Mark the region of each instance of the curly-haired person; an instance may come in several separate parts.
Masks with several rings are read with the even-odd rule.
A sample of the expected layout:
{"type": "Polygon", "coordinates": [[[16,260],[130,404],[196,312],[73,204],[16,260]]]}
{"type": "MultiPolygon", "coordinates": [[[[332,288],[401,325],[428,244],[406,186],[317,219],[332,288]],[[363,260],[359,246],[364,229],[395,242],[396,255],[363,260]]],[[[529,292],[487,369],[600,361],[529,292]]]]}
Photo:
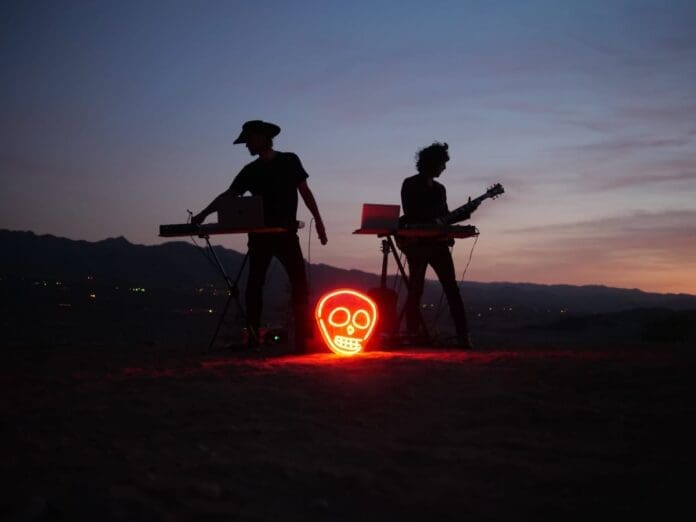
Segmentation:
{"type": "MultiPolygon", "coordinates": [[[[406,320],[409,333],[414,336],[418,335],[421,318],[419,306],[423,291],[425,275],[428,265],[433,268],[442,286],[448,301],[450,312],[457,332],[457,345],[463,349],[472,349],[465,309],[456,280],[453,260],[449,247],[454,244],[453,240],[437,238],[412,238],[403,247],[409,267],[409,277],[408,296],[406,304],[406,320]]],[[[417,224],[444,224],[443,218],[449,213],[445,187],[436,180],[444,171],[449,158],[447,143],[436,142],[420,150],[416,156],[416,168],[418,173],[405,179],[401,189],[401,198],[404,214],[401,220],[402,225],[417,224]]],[[[472,204],[471,213],[476,209],[477,204],[472,204]]]]}

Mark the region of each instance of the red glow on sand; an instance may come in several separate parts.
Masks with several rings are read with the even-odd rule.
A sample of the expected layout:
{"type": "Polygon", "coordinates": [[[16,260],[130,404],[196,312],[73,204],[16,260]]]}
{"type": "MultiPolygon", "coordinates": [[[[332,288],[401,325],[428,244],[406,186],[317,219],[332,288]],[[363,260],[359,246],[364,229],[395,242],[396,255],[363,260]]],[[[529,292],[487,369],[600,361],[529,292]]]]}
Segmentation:
{"type": "Polygon", "coordinates": [[[448,350],[426,347],[414,349],[381,351],[377,350],[358,353],[351,357],[336,357],[331,353],[317,353],[298,356],[292,355],[264,358],[253,358],[225,357],[211,359],[200,363],[200,369],[206,371],[220,370],[228,367],[251,368],[258,370],[274,370],[283,368],[324,367],[354,368],[365,367],[383,363],[385,367],[396,368],[416,362],[428,365],[486,365],[509,361],[541,361],[562,360],[583,361],[632,359],[636,357],[635,353],[600,351],[548,350],[503,351],[476,351],[448,350]]]}
{"type": "MultiPolygon", "coordinates": [[[[660,360],[661,354],[631,351],[603,350],[578,351],[574,350],[543,350],[535,349],[508,351],[475,351],[447,350],[424,347],[417,349],[361,352],[351,357],[337,357],[332,353],[321,353],[270,357],[258,356],[219,356],[202,359],[196,358],[165,364],[124,367],[109,374],[108,380],[155,379],[178,379],[203,375],[208,376],[215,375],[227,378],[230,374],[242,375],[288,371],[303,373],[324,368],[329,371],[337,367],[342,373],[348,370],[360,372],[376,368],[386,374],[404,368],[412,368],[414,364],[424,364],[428,368],[455,365],[478,366],[511,364],[519,360],[520,364],[542,361],[571,361],[575,364],[583,362],[633,360],[639,358],[660,360]]],[[[98,382],[105,378],[100,373],[81,373],[73,376],[83,381],[98,382]]],[[[10,380],[17,377],[0,376],[0,380],[10,380]]]]}
{"type": "Polygon", "coordinates": [[[361,293],[351,289],[340,289],[325,294],[319,301],[315,309],[315,317],[323,339],[332,352],[344,356],[354,355],[363,350],[376,325],[378,318],[377,306],[372,299],[361,293]]]}

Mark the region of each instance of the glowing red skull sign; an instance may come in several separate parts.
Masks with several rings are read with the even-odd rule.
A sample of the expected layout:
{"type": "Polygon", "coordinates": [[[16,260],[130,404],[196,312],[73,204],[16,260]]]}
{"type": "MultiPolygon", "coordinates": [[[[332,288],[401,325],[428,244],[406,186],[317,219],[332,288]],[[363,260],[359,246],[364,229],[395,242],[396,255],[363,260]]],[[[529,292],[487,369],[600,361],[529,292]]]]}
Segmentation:
{"type": "Polygon", "coordinates": [[[315,316],[324,341],[333,352],[340,355],[353,355],[361,351],[374,329],[378,317],[376,305],[372,299],[356,291],[348,289],[341,289],[325,294],[319,301],[315,310],[315,316]]]}

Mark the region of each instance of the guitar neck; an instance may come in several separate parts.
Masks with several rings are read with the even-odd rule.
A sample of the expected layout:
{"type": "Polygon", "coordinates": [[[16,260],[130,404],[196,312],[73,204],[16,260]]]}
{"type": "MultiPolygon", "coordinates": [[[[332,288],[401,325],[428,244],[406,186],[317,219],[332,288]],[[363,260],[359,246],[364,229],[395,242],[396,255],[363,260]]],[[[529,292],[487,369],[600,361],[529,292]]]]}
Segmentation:
{"type": "Polygon", "coordinates": [[[481,202],[491,196],[487,193],[485,193],[455,209],[448,214],[445,218],[445,222],[450,225],[462,220],[468,218],[471,212],[470,209],[472,204],[476,204],[481,202]]]}
{"type": "Polygon", "coordinates": [[[494,198],[504,193],[504,188],[499,182],[490,187],[485,193],[472,200],[471,200],[452,211],[444,218],[445,223],[450,225],[469,218],[474,209],[483,201],[488,198],[494,198]]]}
{"type": "MultiPolygon", "coordinates": [[[[490,197],[492,197],[487,193],[485,193],[470,201],[470,203],[479,203],[490,197]]],[[[469,203],[469,202],[467,203],[468,205],[469,203]]]]}

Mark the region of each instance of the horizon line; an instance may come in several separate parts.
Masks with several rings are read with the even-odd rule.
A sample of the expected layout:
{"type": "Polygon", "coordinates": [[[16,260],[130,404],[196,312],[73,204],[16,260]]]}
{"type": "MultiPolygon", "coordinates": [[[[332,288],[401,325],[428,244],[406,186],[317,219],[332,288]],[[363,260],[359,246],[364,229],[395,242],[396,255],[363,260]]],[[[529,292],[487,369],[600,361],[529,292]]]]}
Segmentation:
{"type": "MultiPolygon", "coordinates": [[[[458,284],[473,283],[471,284],[512,285],[524,285],[549,287],[554,286],[564,286],[580,288],[591,287],[598,287],[617,290],[636,291],[648,294],[652,294],[670,296],[684,296],[696,298],[696,294],[684,292],[659,292],[649,291],[636,287],[623,287],[611,286],[599,283],[576,284],[559,282],[549,283],[541,283],[525,281],[512,281],[508,280],[490,281],[481,281],[466,280],[457,282],[458,284]]],[[[122,235],[113,237],[109,237],[93,241],[85,239],[76,239],[51,233],[37,233],[31,230],[13,230],[4,228],[0,228],[0,232],[32,234],[38,238],[43,237],[50,237],[77,242],[84,242],[94,244],[105,242],[111,240],[117,240],[121,239],[130,245],[134,246],[149,247],[158,247],[168,243],[182,243],[195,248],[202,248],[184,239],[151,244],[133,243],[126,237],[122,235]]],[[[305,260],[308,266],[327,266],[337,270],[354,271],[377,277],[380,277],[381,274],[356,268],[343,268],[325,263],[310,263],[305,260]]],[[[220,245],[216,245],[217,248],[243,255],[240,251],[220,245]]],[[[437,282],[437,279],[426,279],[429,281],[437,282]]],[[[398,277],[395,275],[388,275],[389,278],[398,277]]]]}

